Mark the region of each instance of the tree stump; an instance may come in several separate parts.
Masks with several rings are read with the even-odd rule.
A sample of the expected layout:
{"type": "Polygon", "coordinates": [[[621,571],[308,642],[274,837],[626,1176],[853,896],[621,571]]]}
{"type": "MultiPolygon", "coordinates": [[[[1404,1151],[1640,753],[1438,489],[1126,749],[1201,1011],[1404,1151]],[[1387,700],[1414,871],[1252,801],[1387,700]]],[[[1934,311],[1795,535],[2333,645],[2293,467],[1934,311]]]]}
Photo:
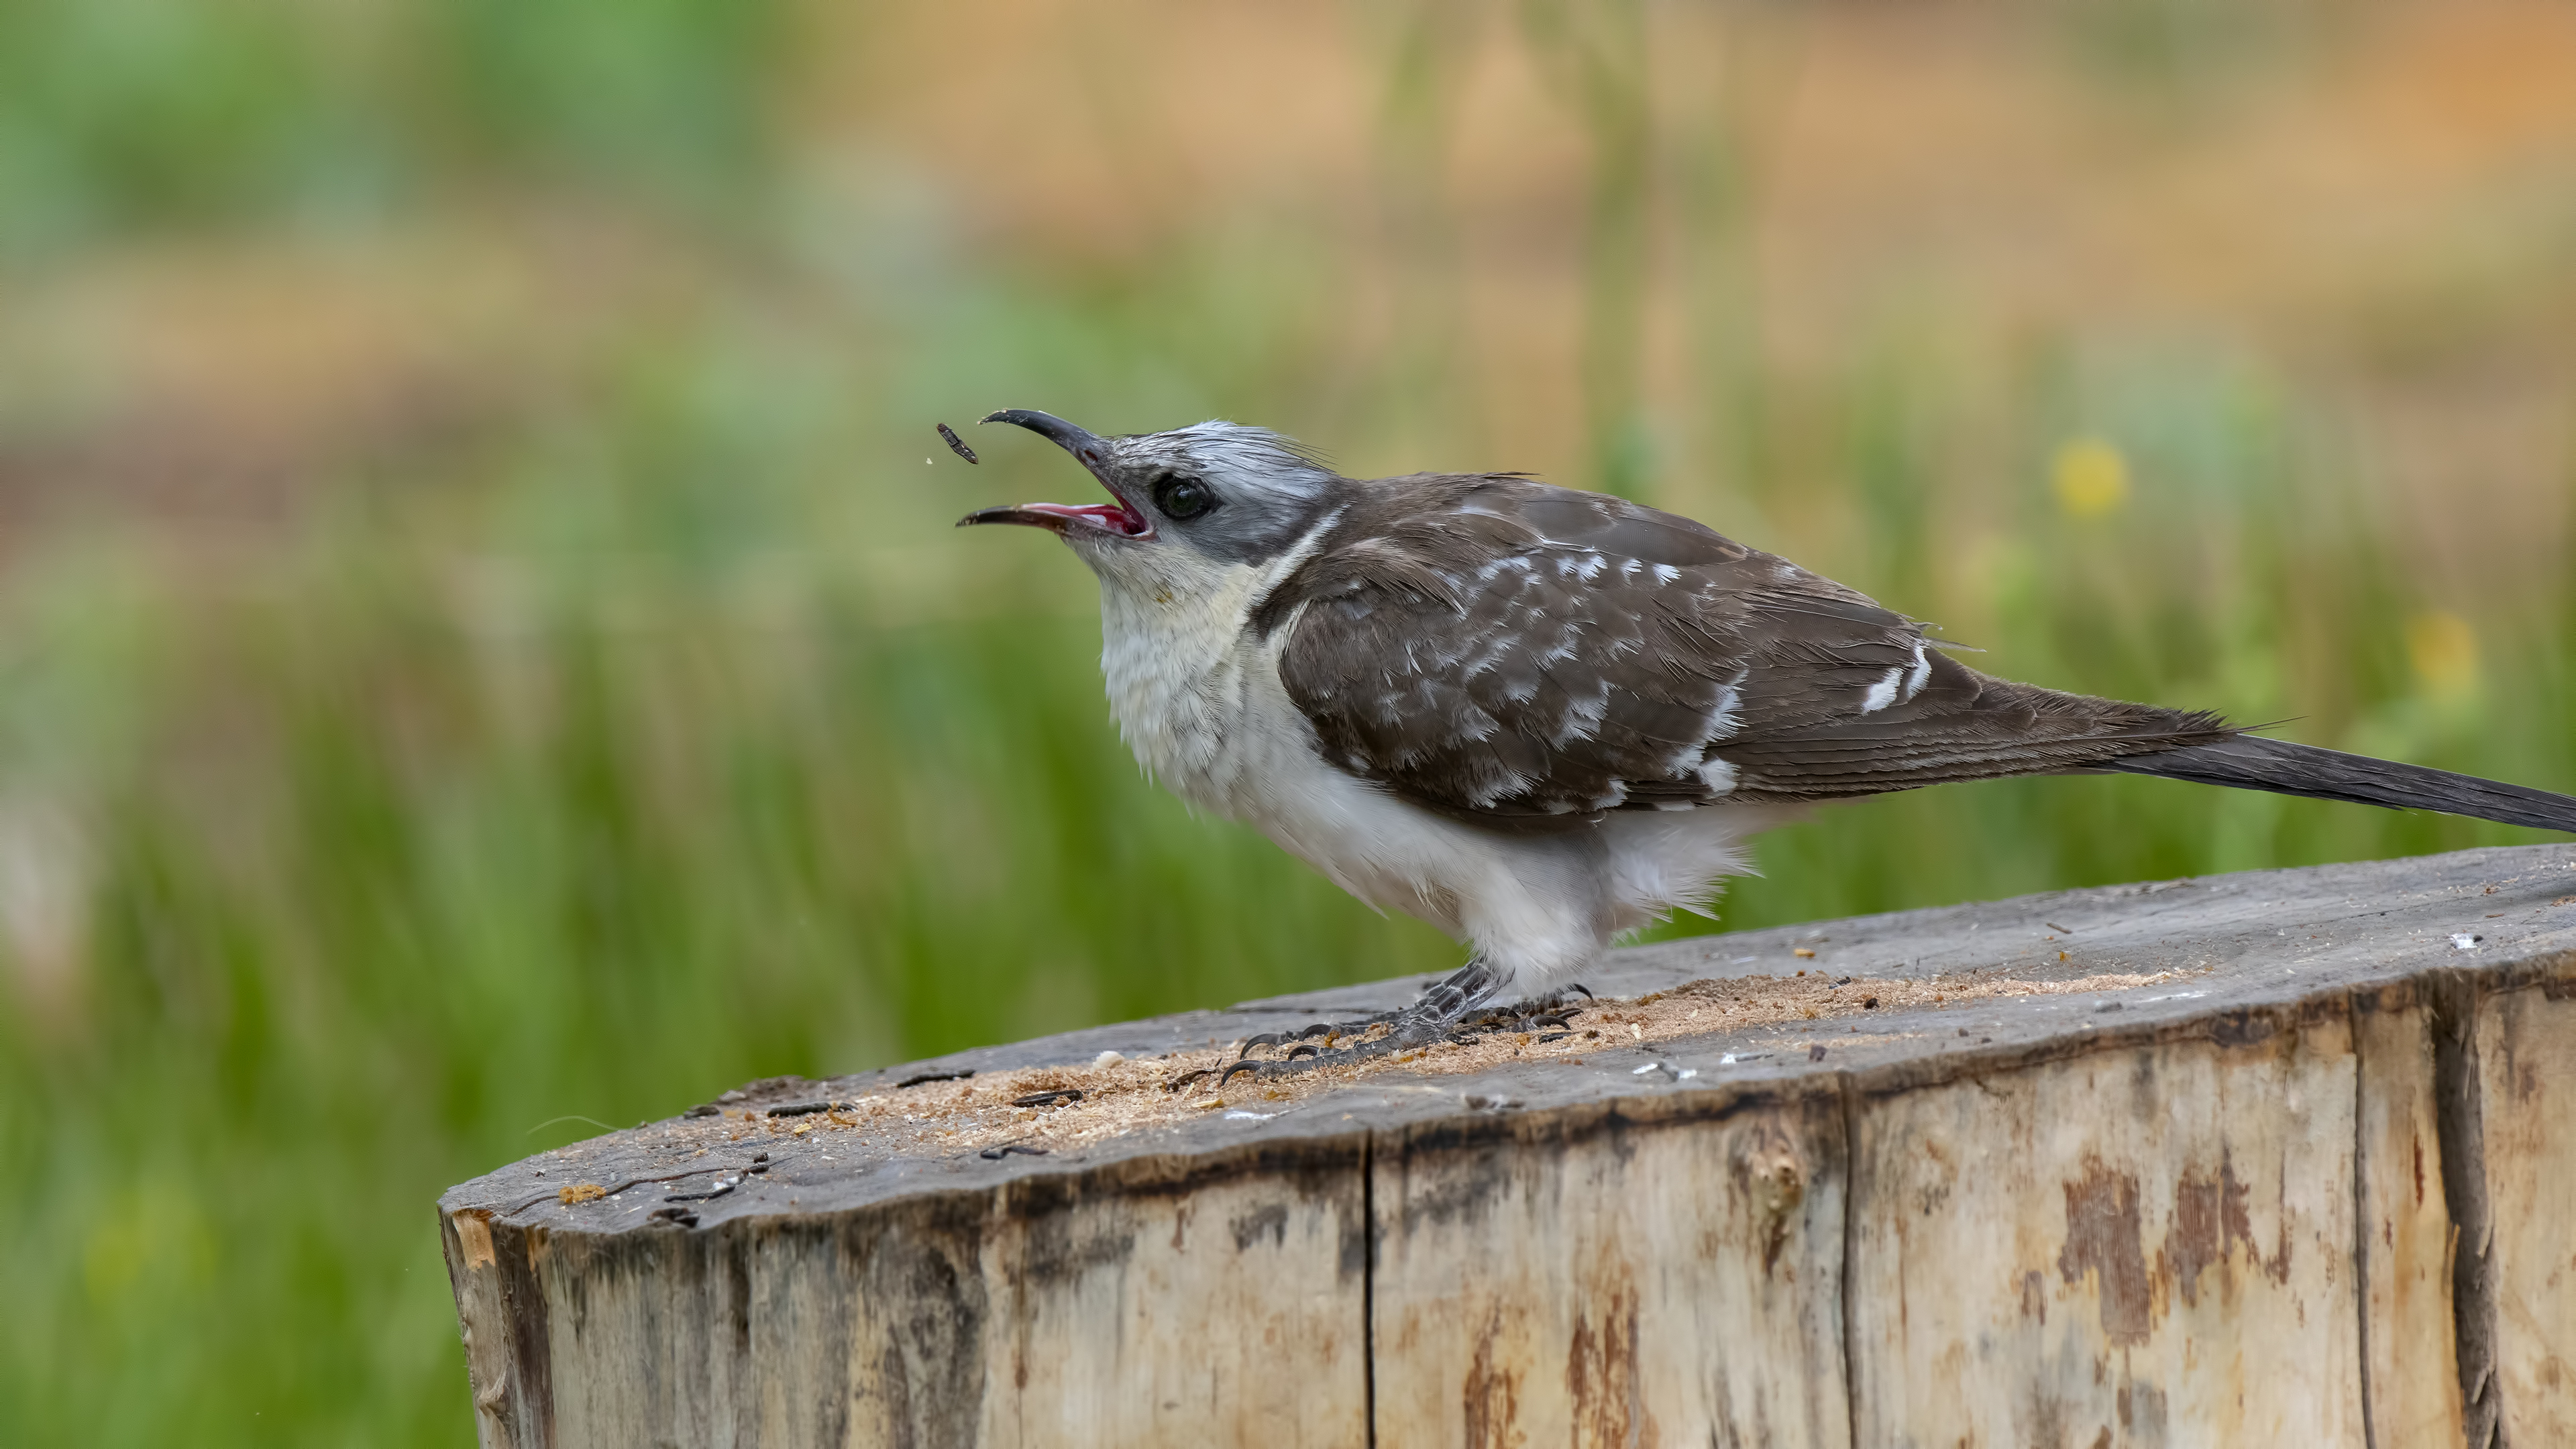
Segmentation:
{"type": "Polygon", "coordinates": [[[1397,982],[1067,1034],[824,1082],[766,1080],[676,1118],[536,1156],[450,1190],[439,1207],[484,1446],[789,1445],[2063,1445],[2576,1443],[2576,1138],[2576,848],[2555,845],[2089,890],[1686,941],[1619,952],[1590,986],[1602,998],[1567,1024],[1274,1082],[1214,1077],[1243,1037],[1402,1002],[1419,983],[1397,982]]]}

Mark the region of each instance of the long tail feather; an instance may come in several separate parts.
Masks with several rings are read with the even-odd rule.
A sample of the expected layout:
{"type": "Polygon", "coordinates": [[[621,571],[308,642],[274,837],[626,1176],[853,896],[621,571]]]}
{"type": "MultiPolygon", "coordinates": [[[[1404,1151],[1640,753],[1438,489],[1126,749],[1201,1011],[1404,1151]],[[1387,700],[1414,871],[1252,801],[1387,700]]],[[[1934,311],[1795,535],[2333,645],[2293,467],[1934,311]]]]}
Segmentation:
{"type": "Polygon", "coordinates": [[[2445,771],[2240,734],[2225,741],[2103,761],[2100,769],[2390,808],[2428,810],[2576,834],[2576,798],[2445,771]]]}

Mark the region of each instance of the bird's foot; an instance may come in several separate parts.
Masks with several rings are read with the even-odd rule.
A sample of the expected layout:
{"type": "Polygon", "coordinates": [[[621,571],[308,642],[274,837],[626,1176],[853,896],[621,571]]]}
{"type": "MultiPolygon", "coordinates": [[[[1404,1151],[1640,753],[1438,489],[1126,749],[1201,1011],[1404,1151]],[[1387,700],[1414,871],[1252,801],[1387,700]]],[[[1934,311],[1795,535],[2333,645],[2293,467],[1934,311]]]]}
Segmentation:
{"type": "Polygon", "coordinates": [[[1238,1075],[1249,1075],[1259,1082],[1304,1074],[1324,1067],[1348,1065],[1391,1057],[1425,1044],[1408,1038],[1401,1028],[1390,1023],[1373,1023],[1352,1034],[1350,1045],[1340,1045],[1339,1035],[1327,1035],[1320,1046],[1312,1041],[1299,1041],[1289,1047],[1285,1054],[1275,1059],[1237,1059],[1219,1077],[1220,1088],[1238,1075]]]}
{"type": "Polygon", "coordinates": [[[1380,1059],[1442,1040],[1465,1042],[1487,1033],[1562,1029],[1574,1012],[1560,1004],[1577,992],[1588,1000],[1591,993],[1577,985],[1506,1008],[1480,1009],[1500,983],[1498,973],[1477,959],[1430,987],[1419,1000],[1403,1008],[1336,1023],[1317,1023],[1296,1032],[1267,1033],[1248,1038],[1236,1060],[1223,1071],[1219,1085],[1247,1072],[1259,1079],[1301,1074],[1323,1067],[1380,1059]],[[1283,1045],[1288,1049],[1276,1059],[1256,1061],[1249,1056],[1255,1048],[1283,1045]]]}
{"type": "Polygon", "coordinates": [[[1578,996],[1587,1003],[1595,999],[1590,991],[1576,982],[1542,995],[1507,1005],[1490,1007],[1465,1014],[1456,1025],[1456,1030],[1476,1035],[1567,1030],[1571,1019],[1580,1014],[1581,1008],[1573,1004],[1578,996]]]}
{"type": "Polygon", "coordinates": [[[1403,1017],[1408,1008],[1385,1011],[1337,1022],[1318,1022],[1296,1031],[1264,1033],[1245,1038],[1235,1061],[1242,1062],[1256,1048],[1285,1045],[1290,1049],[1288,1055],[1297,1055],[1301,1044],[1321,1038],[1328,1048],[1340,1037],[1360,1037],[1378,1024],[1392,1023],[1403,1017]]]}

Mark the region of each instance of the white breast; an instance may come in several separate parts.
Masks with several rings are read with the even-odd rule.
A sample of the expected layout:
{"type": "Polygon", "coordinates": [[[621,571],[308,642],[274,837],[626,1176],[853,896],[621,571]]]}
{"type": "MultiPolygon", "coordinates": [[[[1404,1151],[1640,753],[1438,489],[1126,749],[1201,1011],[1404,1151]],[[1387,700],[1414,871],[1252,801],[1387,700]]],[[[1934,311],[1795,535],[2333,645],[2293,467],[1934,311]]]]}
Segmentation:
{"type": "Polygon", "coordinates": [[[1125,580],[1103,575],[1103,669],[1111,706],[1124,738],[1147,773],[1194,805],[1238,819],[1246,814],[1238,795],[1260,762],[1247,758],[1243,746],[1252,741],[1241,625],[1255,571],[1240,564],[1202,570],[1213,577],[1150,580],[1142,589],[1125,580]]]}

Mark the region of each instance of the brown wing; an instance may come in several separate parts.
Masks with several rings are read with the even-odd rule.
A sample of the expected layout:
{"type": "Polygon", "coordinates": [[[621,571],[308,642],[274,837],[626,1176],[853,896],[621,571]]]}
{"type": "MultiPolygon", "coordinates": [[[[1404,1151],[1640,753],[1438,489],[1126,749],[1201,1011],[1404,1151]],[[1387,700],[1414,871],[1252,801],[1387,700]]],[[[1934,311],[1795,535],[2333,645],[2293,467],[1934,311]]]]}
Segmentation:
{"type": "Polygon", "coordinates": [[[1919,626],[1850,590],[1672,514],[1512,476],[1432,476],[1377,482],[1256,613],[1256,627],[1289,630],[1279,666],[1289,695],[1315,726],[1328,760],[1425,805],[1497,823],[1557,824],[1610,810],[1856,796],[1946,781],[2061,770],[2228,736],[2216,718],[2058,693],[1984,677],[1936,651],[1919,626]]]}

